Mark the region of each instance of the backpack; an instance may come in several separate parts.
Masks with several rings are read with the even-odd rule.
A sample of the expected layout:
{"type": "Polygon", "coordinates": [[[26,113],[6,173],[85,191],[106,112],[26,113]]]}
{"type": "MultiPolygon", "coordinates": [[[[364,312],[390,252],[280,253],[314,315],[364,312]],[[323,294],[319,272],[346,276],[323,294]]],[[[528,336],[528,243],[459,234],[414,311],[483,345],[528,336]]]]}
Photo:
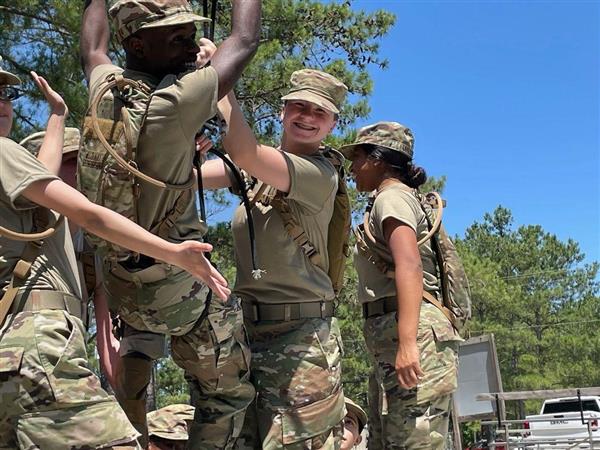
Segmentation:
{"type": "MultiPolygon", "coordinates": [[[[467,276],[457,251],[441,222],[443,213],[444,203],[437,191],[423,194],[411,188],[411,193],[416,197],[424,213],[428,224],[429,232],[418,242],[419,246],[431,239],[432,249],[437,260],[438,276],[442,298],[441,302],[428,292],[423,292],[424,299],[438,308],[450,321],[459,334],[463,332],[466,324],[471,317],[471,295],[467,276]]],[[[355,232],[359,252],[368,259],[383,273],[390,278],[394,278],[394,264],[387,263],[367,246],[366,239],[375,243],[375,239],[369,229],[369,216],[372,202],[366,211],[364,223],[358,226],[355,232]]]]}
{"type": "MultiPolygon", "coordinates": [[[[194,182],[193,172],[186,183],[179,185],[170,184],[153,178],[139,171],[136,162],[138,140],[146,118],[153,91],[144,82],[125,78],[120,74],[108,74],[105,80],[106,84],[93,98],[85,118],[81,143],[78,156],[78,189],[92,202],[112,210],[137,223],[137,201],[140,195],[140,180],[161,188],[181,191],[169,213],[149,231],[163,238],[167,237],[170,230],[193,196],[192,189],[194,182]]],[[[86,232],[86,239],[102,255],[117,261],[124,260],[135,254],[131,251],[86,232]]]]}
{"type": "MultiPolygon", "coordinates": [[[[323,147],[319,150],[334,166],[338,174],[338,184],[334,201],[333,213],[328,226],[328,239],[327,246],[329,266],[327,272],[332,284],[336,298],[344,285],[344,275],[346,259],[349,255],[349,242],[351,227],[351,214],[350,201],[348,195],[344,165],[344,158],[342,154],[330,147],[323,147]]],[[[266,203],[272,205],[280,214],[286,230],[292,239],[309,259],[311,263],[324,270],[325,266],[321,256],[288,206],[285,196],[278,191],[270,196],[268,190],[264,191],[264,185],[259,187],[257,193],[252,199],[253,204],[259,196],[267,197],[266,203]]]]}

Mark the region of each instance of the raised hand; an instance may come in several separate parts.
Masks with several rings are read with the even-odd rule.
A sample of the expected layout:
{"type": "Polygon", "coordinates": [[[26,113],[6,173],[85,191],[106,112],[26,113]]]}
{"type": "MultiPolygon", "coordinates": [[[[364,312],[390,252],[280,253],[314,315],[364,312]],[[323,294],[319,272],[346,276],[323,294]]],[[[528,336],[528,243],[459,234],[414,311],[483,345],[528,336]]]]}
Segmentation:
{"type": "Polygon", "coordinates": [[[31,75],[34,81],[38,88],[43,94],[50,107],[50,114],[54,114],[64,116],[66,117],[68,114],[68,108],[62,97],[55,91],[51,88],[46,80],[35,72],[31,71],[31,75]]]}

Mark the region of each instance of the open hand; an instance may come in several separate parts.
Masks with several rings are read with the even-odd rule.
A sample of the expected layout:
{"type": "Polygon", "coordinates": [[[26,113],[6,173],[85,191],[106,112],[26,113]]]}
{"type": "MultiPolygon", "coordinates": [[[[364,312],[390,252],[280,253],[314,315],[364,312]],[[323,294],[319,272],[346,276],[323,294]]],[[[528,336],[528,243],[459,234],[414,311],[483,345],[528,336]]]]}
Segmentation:
{"type": "Polygon", "coordinates": [[[52,114],[60,115],[66,117],[68,114],[68,108],[62,97],[55,91],[51,88],[46,80],[35,72],[31,71],[31,75],[34,81],[38,88],[43,94],[47,101],[49,105],[51,115],[52,114]]]}
{"type": "Polygon", "coordinates": [[[222,300],[226,302],[231,292],[227,285],[227,281],[208,260],[203,253],[212,251],[212,245],[195,241],[187,241],[177,245],[178,248],[176,265],[184,269],[194,276],[201,280],[222,300]]]}
{"type": "Polygon", "coordinates": [[[200,49],[197,54],[196,63],[196,68],[199,69],[207,65],[211,59],[217,48],[215,44],[210,40],[206,38],[201,38],[198,43],[200,49]]]}
{"type": "Polygon", "coordinates": [[[418,382],[424,375],[420,367],[420,354],[416,342],[398,346],[395,363],[395,367],[396,373],[400,387],[404,389],[410,389],[417,386],[418,382]]]}

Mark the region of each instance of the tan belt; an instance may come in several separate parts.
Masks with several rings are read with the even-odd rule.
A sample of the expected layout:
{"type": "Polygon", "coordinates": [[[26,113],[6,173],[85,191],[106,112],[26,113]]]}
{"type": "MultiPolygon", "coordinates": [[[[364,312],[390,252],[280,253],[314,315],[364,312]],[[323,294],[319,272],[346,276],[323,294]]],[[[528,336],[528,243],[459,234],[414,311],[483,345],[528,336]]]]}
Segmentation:
{"type": "Polygon", "coordinates": [[[130,272],[118,263],[115,263],[109,269],[110,273],[116,277],[126,281],[134,282],[137,285],[151,283],[163,280],[172,275],[178,274],[184,270],[176,266],[160,263],[138,271],[130,272]]]}
{"type": "Polygon", "coordinates": [[[311,318],[328,318],[334,316],[334,301],[276,304],[254,303],[247,301],[243,301],[242,303],[244,318],[253,322],[266,321],[288,321],[311,318]]]}
{"type": "Polygon", "coordinates": [[[71,315],[76,317],[85,322],[84,308],[81,300],[74,295],[63,292],[47,290],[27,290],[17,293],[9,311],[12,314],[29,311],[38,311],[46,309],[55,310],[66,310],[71,315]]]}

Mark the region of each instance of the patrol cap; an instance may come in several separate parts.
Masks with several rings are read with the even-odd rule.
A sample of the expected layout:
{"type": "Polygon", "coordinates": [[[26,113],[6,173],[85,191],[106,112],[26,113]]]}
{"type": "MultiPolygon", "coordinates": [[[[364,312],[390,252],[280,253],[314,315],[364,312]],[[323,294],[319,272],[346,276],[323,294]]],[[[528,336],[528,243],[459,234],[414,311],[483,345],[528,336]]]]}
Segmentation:
{"type": "Polygon", "coordinates": [[[414,136],[409,128],[396,122],[380,122],[363,127],[359,131],[355,142],[341,147],[339,151],[348,159],[352,159],[354,150],[359,146],[363,144],[371,144],[386,148],[400,153],[412,160],[413,156],[414,142],[414,136]]]}
{"type": "Polygon", "coordinates": [[[290,80],[291,86],[289,93],[281,98],[284,100],[303,100],[308,101],[317,105],[336,114],[340,112],[339,110],[345,99],[346,95],[348,89],[346,85],[336,78],[329,74],[318,70],[310,69],[302,69],[292,73],[290,80]]]}
{"type": "Polygon", "coordinates": [[[155,411],[149,412],[147,415],[148,433],[149,437],[153,435],[163,439],[184,441],[189,439],[187,421],[193,421],[195,408],[192,406],[184,404],[176,404],[167,406],[155,411]]]}
{"type": "Polygon", "coordinates": [[[2,68],[2,63],[3,59],[0,55],[0,86],[13,85],[17,85],[21,84],[21,81],[19,77],[7,71],[2,68]]]}
{"type": "MultiPolygon", "coordinates": [[[[77,128],[67,127],[64,133],[64,141],[62,154],[64,155],[79,150],[80,138],[80,132],[77,128]]],[[[39,151],[46,133],[45,131],[41,131],[32,134],[23,139],[19,144],[25,148],[31,153],[36,155],[39,151]]]]}
{"type": "Polygon", "coordinates": [[[138,30],[197,22],[207,22],[211,19],[195,14],[187,0],[116,0],[109,9],[108,13],[112,19],[117,39],[120,43],[138,30]]]}
{"type": "Polygon", "coordinates": [[[353,413],[356,417],[358,421],[359,429],[359,434],[361,433],[367,422],[367,416],[364,410],[357,404],[347,397],[345,397],[345,405],[348,413],[353,413]]]}

